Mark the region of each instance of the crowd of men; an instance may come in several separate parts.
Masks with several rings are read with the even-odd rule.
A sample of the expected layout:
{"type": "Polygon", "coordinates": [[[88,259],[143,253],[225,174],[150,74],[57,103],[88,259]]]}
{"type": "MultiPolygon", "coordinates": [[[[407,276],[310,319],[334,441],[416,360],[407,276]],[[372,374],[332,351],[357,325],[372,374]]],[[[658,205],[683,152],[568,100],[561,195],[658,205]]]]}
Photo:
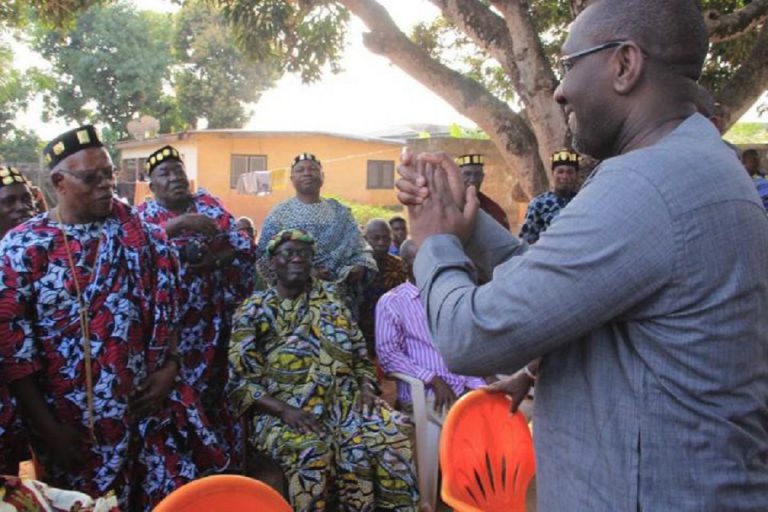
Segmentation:
{"type": "Polygon", "coordinates": [[[697,83],[707,49],[706,27],[691,0],[598,0],[577,17],[563,48],[563,79],[554,97],[567,111],[575,148],[556,151],[550,159],[553,189],[532,199],[517,237],[504,210],[482,191],[484,155],[404,154],[397,188],[409,218],[371,219],[361,231],[347,207],[323,196],[323,163],[311,152],[296,155],[289,174],[296,196],[274,207],[258,230],[250,218],[235,219],[220,200],[202,189],[193,192],[179,151],[168,145],[148,155],[145,170],[154,197],[134,208],[114,196],[115,167],[94,126],[82,126],[57,136],[42,150],[57,201],[51,210],[18,170],[0,166],[0,474],[17,474],[20,461],[35,458],[42,481],[95,498],[111,495],[122,511],[149,510],[181,485],[209,474],[244,472],[253,453],[270,458],[281,471],[281,489],[296,511],[417,511],[419,501],[412,452],[409,388],[401,384],[389,402],[380,398],[387,373],[404,373],[424,381],[437,422],[464,392],[482,387],[509,394],[515,409],[536,381],[535,437],[540,511],[684,510],[768,510],[768,185],[755,150],[738,154],[724,142],[697,83]],[[582,153],[600,161],[587,178],[579,174],[582,153]]]}

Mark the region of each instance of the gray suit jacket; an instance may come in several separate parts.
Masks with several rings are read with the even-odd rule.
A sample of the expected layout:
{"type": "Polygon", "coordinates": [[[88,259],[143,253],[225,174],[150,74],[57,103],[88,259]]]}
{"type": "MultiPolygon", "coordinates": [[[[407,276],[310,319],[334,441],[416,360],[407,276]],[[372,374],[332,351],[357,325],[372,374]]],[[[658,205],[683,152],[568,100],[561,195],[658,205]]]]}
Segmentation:
{"type": "Polygon", "coordinates": [[[534,419],[540,510],[547,512],[580,511],[768,511],[768,222],[750,179],[708,120],[695,114],[655,145],[604,161],[536,245],[527,248],[481,213],[472,241],[464,248],[455,236],[430,236],[420,250],[414,266],[435,342],[453,372],[479,375],[512,371],[538,356],[544,356],[537,385],[534,419]],[[492,281],[478,288],[472,280],[477,267],[494,272],[492,281]]]}

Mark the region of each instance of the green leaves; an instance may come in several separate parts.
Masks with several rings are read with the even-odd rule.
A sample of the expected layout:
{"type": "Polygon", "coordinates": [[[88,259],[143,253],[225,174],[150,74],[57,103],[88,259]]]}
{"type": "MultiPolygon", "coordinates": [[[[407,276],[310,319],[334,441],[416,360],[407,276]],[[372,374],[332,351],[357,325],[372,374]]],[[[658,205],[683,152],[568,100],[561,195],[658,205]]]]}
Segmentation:
{"type": "Polygon", "coordinates": [[[257,101],[262,91],[272,86],[279,75],[280,66],[273,60],[253,60],[236,46],[231,26],[208,4],[199,0],[186,1],[179,12],[174,14],[135,10],[132,4],[122,0],[106,6],[97,6],[86,10],[74,19],[70,27],[53,30],[46,24],[34,24],[33,47],[51,63],[52,71],[46,75],[37,72],[36,83],[43,92],[47,115],[77,122],[92,122],[106,124],[117,139],[127,137],[127,122],[141,115],[151,115],[159,120],[163,132],[178,131],[196,127],[201,119],[207,119],[209,128],[234,128],[243,126],[251,116],[245,104],[257,101]]]}
{"type": "Polygon", "coordinates": [[[211,0],[233,25],[237,41],[250,57],[258,61],[279,63],[280,71],[298,72],[306,83],[317,81],[328,68],[334,73],[340,70],[340,62],[345,42],[349,17],[348,11],[336,3],[328,1],[294,0],[211,0]]]}

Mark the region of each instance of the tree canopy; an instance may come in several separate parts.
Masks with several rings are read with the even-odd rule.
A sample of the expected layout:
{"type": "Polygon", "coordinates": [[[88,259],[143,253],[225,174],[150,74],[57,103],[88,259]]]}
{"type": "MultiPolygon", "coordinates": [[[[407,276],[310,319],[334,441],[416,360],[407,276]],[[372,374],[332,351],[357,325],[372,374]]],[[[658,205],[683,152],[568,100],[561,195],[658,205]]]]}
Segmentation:
{"type": "Polygon", "coordinates": [[[279,68],[268,61],[250,59],[236,46],[229,26],[223,17],[201,0],[188,0],[177,14],[135,10],[132,4],[122,0],[115,2],[78,2],[76,9],[67,16],[57,10],[53,2],[41,2],[41,11],[26,16],[7,16],[0,10],[0,18],[20,28],[20,32],[30,35],[31,46],[52,65],[46,79],[37,81],[38,89],[43,93],[46,115],[76,122],[96,122],[106,124],[110,138],[126,138],[128,121],[141,115],[150,115],[160,120],[160,131],[167,132],[197,127],[199,121],[205,120],[210,128],[242,127],[250,117],[247,104],[257,101],[262,91],[272,86],[279,68]]]}
{"type": "MultiPolygon", "coordinates": [[[[385,57],[451,104],[457,111],[476,122],[494,142],[511,169],[516,170],[522,194],[529,197],[547,188],[551,177],[545,164],[551,152],[570,142],[563,111],[551,98],[560,78],[553,64],[571,21],[585,6],[588,0],[430,0],[443,14],[440,18],[416,27],[412,34],[406,34],[395,23],[379,0],[295,0],[290,2],[254,0],[213,0],[236,26],[240,41],[246,48],[267,38],[274,43],[274,50],[287,57],[307,81],[317,79],[318,64],[328,64],[332,70],[340,64],[338,50],[346,35],[340,25],[346,21],[348,12],[362,20],[368,29],[363,41],[369,50],[385,57]],[[292,38],[295,26],[314,34],[316,43],[306,55],[306,43],[292,38]]],[[[711,53],[700,82],[713,92],[729,122],[735,122],[762,94],[768,85],[768,0],[703,0],[701,4],[710,33],[711,53]]]]}

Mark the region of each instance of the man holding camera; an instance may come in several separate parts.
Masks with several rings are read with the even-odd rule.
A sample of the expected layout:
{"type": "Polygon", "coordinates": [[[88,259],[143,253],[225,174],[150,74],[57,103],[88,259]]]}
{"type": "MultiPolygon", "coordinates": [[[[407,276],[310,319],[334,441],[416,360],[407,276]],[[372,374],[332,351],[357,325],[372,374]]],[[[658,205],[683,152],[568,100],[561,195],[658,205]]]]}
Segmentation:
{"type": "Polygon", "coordinates": [[[183,360],[181,375],[184,380],[198,391],[210,420],[217,428],[236,460],[234,424],[225,403],[224,387],[227,381],[227,354],[232,314],[241,301],[251,293],[253,284],[255,253],[253,240],[237,228],[234,217],[225,209],[221,201],[202,189],[193,194],[179,150],[166,146],[149,155],[145,166],[154,198],[140,205],[139,211],[143,221],[163,227],[178,253],[182,286],[182,314],[179,347],[183,360]]]}

